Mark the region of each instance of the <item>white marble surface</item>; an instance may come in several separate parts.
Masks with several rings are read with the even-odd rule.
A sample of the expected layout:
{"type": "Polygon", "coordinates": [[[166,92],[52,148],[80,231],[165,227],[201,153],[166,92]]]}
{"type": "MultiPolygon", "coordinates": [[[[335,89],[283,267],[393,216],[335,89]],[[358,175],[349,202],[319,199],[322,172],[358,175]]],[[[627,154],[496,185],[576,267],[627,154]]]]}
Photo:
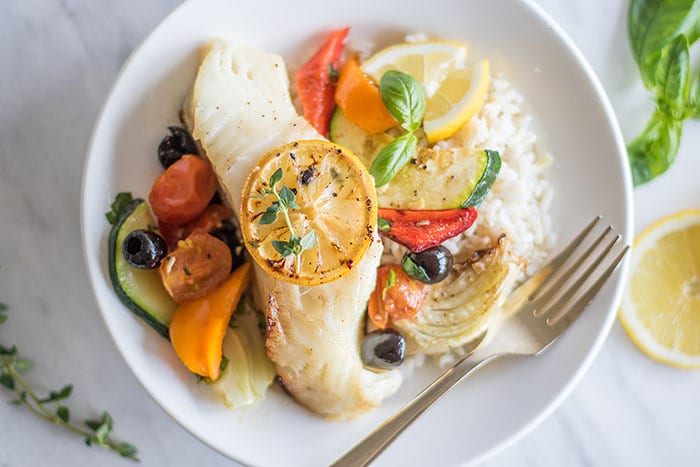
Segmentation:
{"type": "MultiPolygon", "coordinates": [[[[28,0],[7,2],[0,18],[0,279],[0,300],[11,306],[10,320],[0,330],[1,343],[17,343],[24,354],[37,362],[29,379],[49,389],[71,381],[75,386],[72,405],[74,418],[92,417],[105,408],[116,418],[115,435],[137,443],[144,466],[215,465],[233,464],[179,428],[151,399],[123,363],[101,320],[89,287],[82,259],[79,226],[79,206],[81,169],[93,122],[115,76],[130,52],[165,15],[180,2],[173,0],[144,1],[28,0]]],[[[487,466],[616,466],[697,465],[700,460],[695,444],[700,430],[700,373],[675,370],[646,359],[632,344],[617,322],[604,348],[585,378],[558,410],[531,433],[487,462],[487,466]]],[[[540,0],[540,4],[562,25],[590,61],[610,95],[626,137],[633,137],[643,124],[652,106],[641,89],[627,43],[625,24],[627,2],[604,0],[540,0]]],[[[34,418],[24,410],[0,402],[0,467],[93,465],[98,466],[122,466],[130,464],[109,453],[85,447],[81,440],[34,418]]],[[[679,159],[667,174],[635,192],[637,233],[656,218],[683,208],[700,208],[700,185],[695,180],[700,164],[694,150],[700,143],[700,123],[687,121],[679,159]]],[[[0,401],[8,396],[0,388],[0,401]]]]}

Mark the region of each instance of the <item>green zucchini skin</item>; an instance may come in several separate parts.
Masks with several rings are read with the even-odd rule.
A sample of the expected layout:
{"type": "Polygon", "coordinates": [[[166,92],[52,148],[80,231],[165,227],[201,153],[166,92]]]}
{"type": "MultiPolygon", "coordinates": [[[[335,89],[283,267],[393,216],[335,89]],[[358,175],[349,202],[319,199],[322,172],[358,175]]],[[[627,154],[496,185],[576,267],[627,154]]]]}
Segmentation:
{"type": "MultiPolygon", "coordinates": [[[[488,194],[500,171],[501,165],[500,153],[494,150],[469,150],[465,148],[459,148],[435,150],[420,147],[416,156],[419,161],[431,159],[442,166],[452,159],[451,174],[444,170],[422,170],[418,167],[407,165],[382,189],[378,190],[380,206],[388,208],[413,209],[412,204],[417,197],[424,198],[425,206],[419,209],[445,209],[477,207],[488,194]],[[464,160],[467,156],[473,159],[477,157],[485,159],[485,163],[480,166],[464,160]],[[443,196],[438,196],[437,186],[444,191],[443,196]]],[[[329,136],[332,141],[342,145],[354,152],[367,167],[371,167],[372,162],[380,150],[394,138],[385,134],[371,135],[350,121],[337,107],[330,119],[329,136]]]]}
{"type": "Polygon", "coordinates": [[[485,149],[484,151],[487,157],[487,163],[483,173],[480,179],[469,196],[461,206],[462,208],[473,207],[478,207],[489,192],[500,171],[502,163],[500,155],[498,151],[485,149]]]}
{"type": "Polygon", "coordinates": [[[141,228],[147,229],[149,221],[153,222],[146,202],[142,199],[135,199],[122,210],[119,217],[112,227],[108,240],[108,266],[111,283],[115,292],[122,303],[130,310],[146,322],[162,336],[169,340],[169,324],[177,304],[167,294],[164,289],[158,291],[153,287],[162,286],[156,270],[144,270],[135,268],[127,263],[121,252],[121,241],[131,231],[141,228]],[[134,275],[148,280],[138,280],[128,281],[128,276],[134,275]],[[147,221],[139,223],[140,219],[133,216],[142,216],[147,221]]]}

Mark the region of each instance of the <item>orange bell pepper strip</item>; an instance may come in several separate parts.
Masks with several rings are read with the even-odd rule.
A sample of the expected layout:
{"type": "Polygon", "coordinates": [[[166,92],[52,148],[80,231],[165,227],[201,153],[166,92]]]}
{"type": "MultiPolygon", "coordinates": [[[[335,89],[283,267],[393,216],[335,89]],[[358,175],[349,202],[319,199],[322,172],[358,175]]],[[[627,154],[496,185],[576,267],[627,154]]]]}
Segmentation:
{"type": "Polygon", "coordinates": [[[233,272],[223,284],[202,298],[180,305],[176,310],[169,328],[170,336],[175,352],[189,370],[202,376],[215,380],[219,377],[220,367],[222,359],[222,343],[232,315],[241,296],[248,284],[251,274],[251,263],[245,263],[233,272]]]}
{"type": "Polygon", "coordinates": [[[371,134],[381,133],[399,124],[388,112],[382,100],[379,89],[361,69],[357,57],[350,57],[344,64],[341,69],[335,93],[335,101],[348,119],[366,131],[371,134]]]}

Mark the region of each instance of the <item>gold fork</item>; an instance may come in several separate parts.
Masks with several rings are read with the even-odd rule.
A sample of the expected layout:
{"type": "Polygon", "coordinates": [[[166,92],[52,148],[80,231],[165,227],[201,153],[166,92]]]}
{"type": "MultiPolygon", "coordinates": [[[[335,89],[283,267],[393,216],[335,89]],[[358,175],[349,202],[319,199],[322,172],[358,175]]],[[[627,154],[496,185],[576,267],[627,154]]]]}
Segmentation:
{"type": "Polygon", "coordinates": [[[332,466],[364,466],[373,460],[421,414],[457,383],[488,363],[503,357],[538,355],[551,345],[581,314],[625,256],[629,249],[628,245],[623,246],[614,258],[596,278],[591,277],[605,259],[613,255],[613,249],[622,236],[617,235],[605,245],[593,260],[588,261],[592,254],[598,250],[612,230],[612,225],[605,228],[582,254],[575,259],[570,257],[594,230],[601,218],[597,215],[560,253],[517,289],[507,300],[502,315],[508,317],[500,325],[493,339],[485,340],[488,330],[474,341],[471,347],[477,351],[454,364],[406,405],[335,462],[332,466]],[[572,282],[572,277],[585,266],[583,272],[572,282]],[[571,263],[565,270],[564,265],[571,263]]]}

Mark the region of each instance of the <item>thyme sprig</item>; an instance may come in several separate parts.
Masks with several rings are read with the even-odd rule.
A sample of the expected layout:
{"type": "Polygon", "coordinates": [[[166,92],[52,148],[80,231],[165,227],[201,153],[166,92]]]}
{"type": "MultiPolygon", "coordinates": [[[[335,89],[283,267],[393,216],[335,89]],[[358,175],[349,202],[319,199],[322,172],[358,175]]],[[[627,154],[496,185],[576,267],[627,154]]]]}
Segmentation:
{"type": "MultiPolygon", "coordinates": [[[[115,452],[124,457],[135,461],[139,461],[136,447],[129,443],[115,441],[110,437],[113,427],[113,419],[107,411],[103,412],[99,420],[88,420],[84,422],[88,429],[84,429],[70,422],[70,408],[63,403],[72,395],[73,385],[67,385],[56,391],[50,391],[46,397],[40,397],[25,380],[21,374],[33,368],[32,360],[20,357],[16,346],[6,347],[0,344],[0,385],[15,394],[16,398],[9,402],[14,405],[24,406],[37,416],[61,427],[84,438],[88,446],[96,445],[115,452]]],[[[7,306],[0,302],[0,325],[7,320],[7,306]]]]}
{"type": "Polygon", "coordinates": [[[285,258],[291,255],[295,256],[296,271],[299,272],[301,265],[301,253],[314,247],[317,240],[315,230],[311,229],[305,235],[301,236],[297,235],[289,216],[289,209],[301,209],[296,202],[296,195],[288,186],[284,185],[278,192],[276,188],[277,184],[282,180],[284,174],[282,168],[278,168],[271,176],[269,182],[269,188],[265,188],[262,193],[261,197],[272,195],[275,199],[258,221],[262,225],[272,224],[278,220],[278,216],[281,212],[290,235],[289,240],[273,240],[272,244],[274,248],[281,256],[285,258]]]}

